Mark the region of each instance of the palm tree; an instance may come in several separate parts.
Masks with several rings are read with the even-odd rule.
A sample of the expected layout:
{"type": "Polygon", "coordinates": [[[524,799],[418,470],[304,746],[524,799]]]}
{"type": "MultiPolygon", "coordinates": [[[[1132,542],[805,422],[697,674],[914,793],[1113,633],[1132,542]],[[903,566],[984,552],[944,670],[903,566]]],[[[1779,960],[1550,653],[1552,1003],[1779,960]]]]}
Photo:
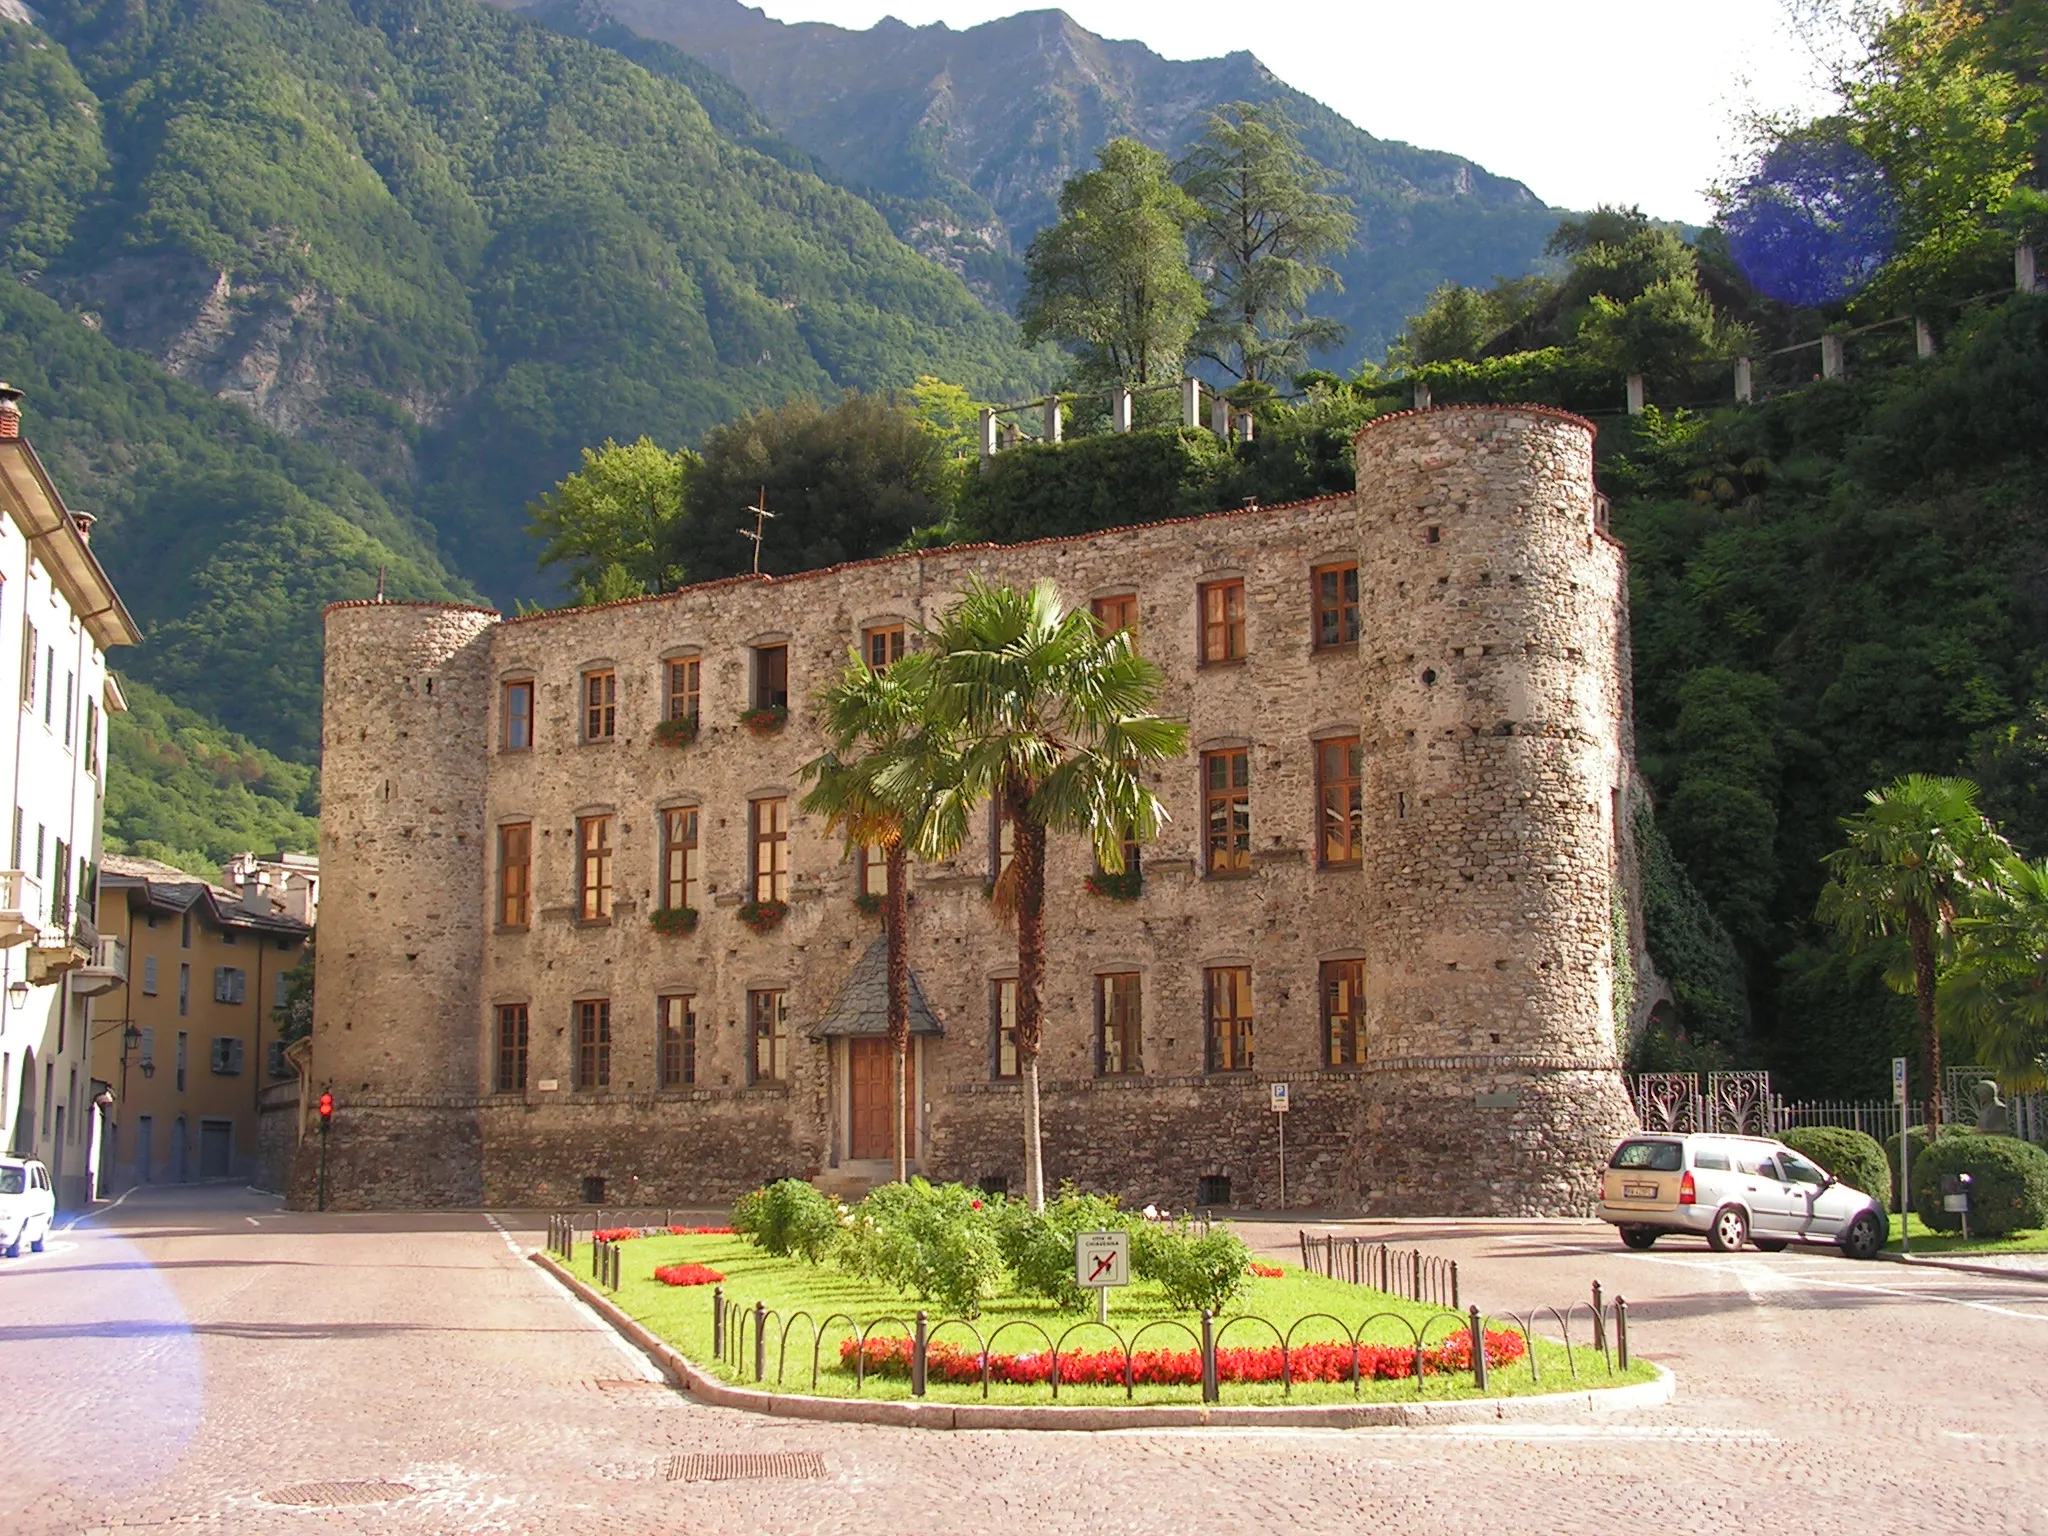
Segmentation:
{"type": "Polygon", "coordinates": [[[1914,774],[1867,794],[1869,809],[1842,819],[1847,843],[1823,860],[1830,876],[1817,904],[1817,916],[1838,930],[1854,948],[1903,935],[1911,952],[1911,986],[1917,1000],[1931,1131],[1939,1133],[1942,1091],[1940,1042],[1936,1008],[1938,962],[1953,940],[1957,921],[1994,884],[2002,861],[2011,857],[2011,849],[1976,808],[1977,785],[1965,779],[1914,774]]]}
{"type": "Polygon", "coordinates": [[[918,731],[927,688],[928,658],[912,655],[876,671],[854,650],[840,678],[819,693],[817,703],[831,741],[825,753],[803,766],[803,777],[813,786],[801,802],[805,810],[826,816],[828,829],[844,835],[850,850],[879,846],[886,860],[885,926],[888,1035],[892,1055],[894,1180],[906,1182],[908,1134],[904,1108],[909,1044],[909,999],[907,865],[911,842],[930,802],[929,785],[903,764],[906,745],[918,731]],[[878,782],[885,766],[898,765],[887,790],[878,782]]]}
{"type": "Polygon", "coordinates": [[[2013,1088],[2040,1088],[2048,1074],[2048,860],[2030,863],[2015,856],[2001,863],[1995,890],[1979,900],[1976,912],[1959,918],[1955,958],[1941,975],[1940,1022],[1972,1048],[1973,1059],[1996,1070],[2013,1088]]]}
{"type": "MultiPolygon", "coordinates": [[[[1148,713],[1164,683],[1160,669],[1136,653],[1126,632],[1104,635],[1087,610],[1070,608],[1050,581],[1024,590],[976,581],[929,633],[930,690],[925,712],[930,739],[945,744],[950,781],[932,803],[918,840],[920,854],[944,858],[961,846],[972,807],[991,799],[1014,828],[1014,860],[997,893],[1001,907],[1015,919],[1018,944],[1016,1052],[1025,1095],[1025,1196],[1034,1210],[1043,1207],[1044,1185],[1037,1059],[1040,1051],[1046,844],[1050,831],[1088,837],[1103,871],[1122,872],[1125,842],[1154,838],[1166,813],[1140,776],[1140,769],[1186,753],[1187,725],[1148,713]]],[[[881,776],[894,797],[932,770],[905,758],[899,771],[881,776]]]]}

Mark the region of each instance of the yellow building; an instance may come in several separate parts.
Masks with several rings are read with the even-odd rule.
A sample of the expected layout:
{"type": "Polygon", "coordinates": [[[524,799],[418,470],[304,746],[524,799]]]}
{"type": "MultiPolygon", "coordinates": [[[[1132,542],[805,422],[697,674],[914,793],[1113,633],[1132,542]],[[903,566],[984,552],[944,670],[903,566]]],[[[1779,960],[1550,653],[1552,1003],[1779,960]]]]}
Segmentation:
{"type": "Polygon", "coordinates": [[[273,1010],[283,1001],[287,975],[304,959],[312,932],[312,881],[260,877],[252,871],[240,891],[224,889],[156,861],[108,854],[99,879],[99,931],[125,939],[129,956],[126,982],[93,1000],[93,1075],[111,1085],[116,1105],[99,1156],[105,1193],[142,1183],[250,1176],[256,1165],[259,1096],[266,1084],[292,1076],[277,1046],[273,1010]]]}

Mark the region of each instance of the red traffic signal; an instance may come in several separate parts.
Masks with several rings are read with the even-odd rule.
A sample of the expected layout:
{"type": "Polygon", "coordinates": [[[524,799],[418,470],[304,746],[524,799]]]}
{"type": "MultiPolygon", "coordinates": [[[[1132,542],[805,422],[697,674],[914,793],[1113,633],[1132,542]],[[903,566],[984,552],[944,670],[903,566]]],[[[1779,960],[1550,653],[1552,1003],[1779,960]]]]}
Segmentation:
{"type": "Polygon", "coordinates": [[[331,1091],[322,1091],[318,1101],[318,1113],[323,1124],[331,1121],[334,1109],[334,1100],[331,1091]]]}

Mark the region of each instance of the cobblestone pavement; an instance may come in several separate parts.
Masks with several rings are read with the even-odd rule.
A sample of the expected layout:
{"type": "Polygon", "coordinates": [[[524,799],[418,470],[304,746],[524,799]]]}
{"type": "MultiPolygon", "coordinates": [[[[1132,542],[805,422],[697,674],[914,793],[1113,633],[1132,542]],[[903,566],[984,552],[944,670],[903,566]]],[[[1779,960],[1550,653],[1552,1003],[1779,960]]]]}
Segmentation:
{"type": "MultiPolygon", "coordinates": [[[[532,1217],[298,1215],[246,1190],[149,1188],[56,1239],[47,1254],[0,1264],[0,1532],[209,1529],[233,1532],[1091,1532],[1718,1532],[2024,1532],[2048,1536],[2048,1412],[2039,1363],[2048,1344],[2048,1284],[1849,1262],[1824,1252],[1722,1257],[1675,1243],[1630,1255],[1595,1223],[1354,1224],[1341,1227],[1458,1258],[1466,1292],[1496,1311],[1581,1297],[1594,1278],[1629,1298],[1634,1344],[1678,1373],[1671,1406],[1566,1424],[1451,1426],[1418,1430],[952,1433],[776,1421],[701,1407],[651,1380],[643,1363],[521,1256],[540,1239],[532,1217]],[[696,1451],[819,1452],[822,1479],[710,1483],[669,1482],[670,1457],[696,1451]],[[404,1482],[416,1492],[375,1506],[285,1509],[262,1496],[297,1483],[404,1482]]],[[[1247,1225],[1256,1246],[1285,1255],[1295,1225],[1247,1225]]]]}

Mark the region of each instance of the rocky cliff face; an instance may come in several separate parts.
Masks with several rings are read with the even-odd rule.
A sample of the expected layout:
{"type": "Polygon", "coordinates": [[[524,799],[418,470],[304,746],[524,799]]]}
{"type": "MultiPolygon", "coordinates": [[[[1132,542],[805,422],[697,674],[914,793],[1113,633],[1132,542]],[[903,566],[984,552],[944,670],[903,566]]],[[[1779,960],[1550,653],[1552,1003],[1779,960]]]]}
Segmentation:
{"type": "Polygon", "coordinates": [[[1209,110],[1235,100],[1279,103],[1301,127],[1305,143],[1358,206],[1360,242],[1339,267],[1346,289],[1325,303],[1353,332],[1341,363],[1376,357],[1430,288],[1447,276],[1476,283],[1533,268],[1557,216],[1522,185],[1455,156],[1375,138],[1280,80],[1246,51],[1192,62],[1168,61],[1140,43],[1104,40],[1059,11],[1030,11],[956,32],[941,23],[915,28],[890,18],[863,32],[818,23],[784,24],[734,0],[535,0],[525,10],[550,25],[596,38],[606,25],[672,44],[713,66],[740,87],[775,128],[885,210],[900,238],[964,275],[986,298],[1009,305],[1021,289],[1021,256],[1032,235],[1054,218],[1059,190],[1110,138],[1130,135],[1172,155],[1198,136],[1209,110]]]}

